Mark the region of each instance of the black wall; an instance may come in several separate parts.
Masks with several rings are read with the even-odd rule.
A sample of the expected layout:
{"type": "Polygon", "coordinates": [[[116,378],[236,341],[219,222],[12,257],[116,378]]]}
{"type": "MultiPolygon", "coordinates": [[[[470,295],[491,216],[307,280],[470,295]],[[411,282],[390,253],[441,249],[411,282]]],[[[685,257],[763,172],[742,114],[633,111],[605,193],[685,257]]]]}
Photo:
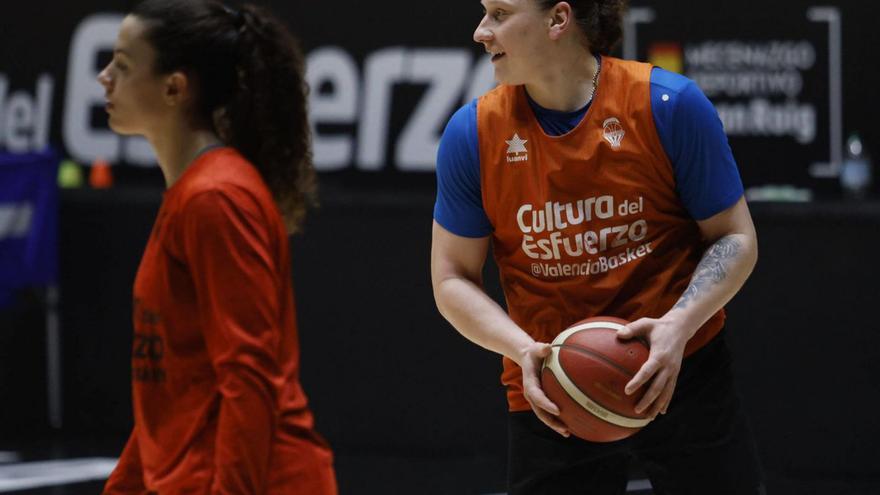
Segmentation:
{"type": "MultiPolygon", "coordinates": [[[[294,270],[303,356],[303,379],[322,430],[339,452],[414,455],[504,456],[506,403],[499,383],[500,359],[461,338],[437,313],[432,298],[428,269],[432,196],[417,192],[399,192],[393,195],[326,194],[322,208],[311,215],[304,235],[293,238],[294,270]]],[[[768,471],[779,476],[880,477],[876,453],[880,424],[875,419],[880,380],[880,346],[872,313],[878,300],[876,247],[880,241],[880,203],[799,205],[759,204],[752,206],[760,241],[760,259],[753,276],[729,307],[727,335],[734,353],[737,377],[768,471]]],[[[110,192],[73,191],[62,195],[61,270],[65,431],[71,434],[125,434],[131,425],[129,400],[130,286],[160,198],[159,192],[118,190],[110,192]]],[[[489,291],[498,294],[492,266],[488,268],[489,291]]]]}
{"type": "Polygon", "coordinates": [[[768,470],[809,478],[836,477],[855,479],[880,477],[880,425],[874,412],[880,404],[880,341],[875,314],[880,297],[877,281],[880,265],[876,257],[880,234],[880,204],[753,205],[760,246],[758,266],[741,293],[729,304],[729,335],[737,360],[738,377],[768,470]]]}

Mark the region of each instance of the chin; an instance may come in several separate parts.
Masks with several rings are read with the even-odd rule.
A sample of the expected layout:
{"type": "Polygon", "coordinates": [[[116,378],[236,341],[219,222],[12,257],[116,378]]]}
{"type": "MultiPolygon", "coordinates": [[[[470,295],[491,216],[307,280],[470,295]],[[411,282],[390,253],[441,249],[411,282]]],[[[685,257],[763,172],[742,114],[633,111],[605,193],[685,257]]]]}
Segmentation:
{"type": "Polygon", "coordinates": [[[120,122],[111,115],[108,121],[108,125],[111,130],[117,134],[122,135],[135,135],[140,134],[129,127],[120,122]]]}

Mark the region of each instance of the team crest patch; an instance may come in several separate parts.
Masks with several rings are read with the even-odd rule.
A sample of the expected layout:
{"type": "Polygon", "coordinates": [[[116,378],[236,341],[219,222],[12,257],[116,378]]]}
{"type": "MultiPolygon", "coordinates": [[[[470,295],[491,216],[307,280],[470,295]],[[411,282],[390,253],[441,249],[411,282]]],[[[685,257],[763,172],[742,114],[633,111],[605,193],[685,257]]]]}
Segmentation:
{"type": "Polygon", "coordinates": [[[623,138],[625,134],[625,132],[621,123],[616,117],[607,118],[603,123],[603,138],[609,143],[613,149],[619,149],[623,138]]]}
{"type": "Polygon", "coordinates": [[[505,141],[508,145],[507,154],[507,163],[519,162],[528,160],[528,153],[525,145],[528,141],[520,138],[516,132],[511,139],[505,141]]]}

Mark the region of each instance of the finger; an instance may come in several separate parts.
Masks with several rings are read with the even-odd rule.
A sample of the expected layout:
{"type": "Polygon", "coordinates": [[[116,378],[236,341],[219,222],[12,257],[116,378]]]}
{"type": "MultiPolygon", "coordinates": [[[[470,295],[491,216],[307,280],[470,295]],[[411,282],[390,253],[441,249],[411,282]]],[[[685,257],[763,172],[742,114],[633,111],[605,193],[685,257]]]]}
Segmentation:
{"type": "Polygon", "coordinates": [[[649,409],[649,406],[653,405],[663,391],[667,383],[667,374],[662,371],[656,375],[650,386],[642,398],[636,406],[635,411],[640,414],[649,409]]]}
{"type": "MultiPolygon", "coordinates": [[[[536,368],[532,368],[528,364],[523,367],[523,390],[524,394],[533,407],[538,407],[554,415],[559,415],[559,409],[545,394],[541,385],[540,371],[536,368]]],[[[543,344],[549,353],[551,347],[547,344],[543,344]]]]}
{"type": "Polygon", "coordinates": [[[625,387],[625,392],[627,395],[631,395],[643,385],[649,381],[657,372],[660,367],[659,363],[657,360],[649,358],[627,385],[625,387]]]}
{"type": "Polygon", "coordinates": [[[658,396],[650,406],[647,414],[652,420],[656,418],[661,412],[665,404],[665,397],[669,388],[669,380],[666,380],[666,383],[663,388],[660,392],[658,396]]]}
{"type": "Polygon", "coordinates": [[[661,392],[650,408],[650,410],[647,415],[653,420],[660,414],[661,414],[668,403],[668,399],[674,389],[674,380],[668,378],[664,381],[666,382],[661,392]]]}
{"type": "Polygon", "coordinates": [[[566,425],[559,419],[555,416],[549,414],[545,411],[539,408],[533,406],[533,410],[539,419],[550,428],[565,437],[569,437],[570,433],[566,425]]]}
{"type": "Polygon", "coordinates": [[[664,391],[664,394],[660,397],[663,404],[660,410],[660,414],[666,414],[675,390],[677,383],[677,373],[668,381],[667,387],[664,391]]]}
{"type": "Polygon", "coordinates": [[[651,328],[651,322],[648,318],[643,318],[630,323],[629,323],[617,332],[617,336],[623,339],[628,339],[643,335],[651,328]]]}
{"type": "Polygon", "coordinates": [[[560,411],[557,405],[550,400],[539,386],[533,385],[526,387],[524,382],[524,390],[526,397],[534,408],[541,409],[554,416],[558,416],[560,411]]]}

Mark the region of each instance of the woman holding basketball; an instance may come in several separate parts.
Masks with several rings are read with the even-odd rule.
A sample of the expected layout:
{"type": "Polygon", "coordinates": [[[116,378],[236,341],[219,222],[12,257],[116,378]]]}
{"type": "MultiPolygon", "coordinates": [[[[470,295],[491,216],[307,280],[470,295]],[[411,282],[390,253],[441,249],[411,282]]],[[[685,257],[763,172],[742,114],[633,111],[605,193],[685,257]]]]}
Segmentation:
{"type": "Polygon", "coordinates": [[[111,62],[98,77],[106,92],[110,127],[120,134],[145,136],[154,150],[168,186],[134,284],[133,410],[135,427],[116,467],[105,487],[105,494],[185,493],[336,494],[331,449],[316,431],[299,378],[299,355],[287,234],[297,228],[314,193],[314,171],[311,165],[303,58],[292,36],[279,21],[251,5],[235,11],[212,0],[146,0],[123,20],[111,62]]]}
{"type": "Polygon", "coordinates": [[[657,494],[759,494],[763,488],[753,443],[732,384],[729,354],[723,339],[724,305],[738,292],[757,260],[757,241],[736,166],[715,109],[691,80],[648,65],[607,56],[620,37],[624,0],[483,0],[485,13],[473,36],[492,56],[499,87],[461,108],[451,119],[442,138],[437,162],[438,190],[432,240],[432,278],[437,307],[459,332],[479,345],[503,355],[509,410],[509,488],[511,493],[624,493],[629,454],[641,458],[657,494]],[[656,419],[632,438],[612,443],[591,443],[571,437],[540,385],[539,371],[552,339],[572,323],[593,316],[611,316],[631,321],[618,334],[625,339],[643,336],[650,344],[650,357],[626,388],[626,393],[644,394],[636,409],[656,419]],[[507,313],[481,290],[482,269],[490,243],[499,268],[507,313]]]}

